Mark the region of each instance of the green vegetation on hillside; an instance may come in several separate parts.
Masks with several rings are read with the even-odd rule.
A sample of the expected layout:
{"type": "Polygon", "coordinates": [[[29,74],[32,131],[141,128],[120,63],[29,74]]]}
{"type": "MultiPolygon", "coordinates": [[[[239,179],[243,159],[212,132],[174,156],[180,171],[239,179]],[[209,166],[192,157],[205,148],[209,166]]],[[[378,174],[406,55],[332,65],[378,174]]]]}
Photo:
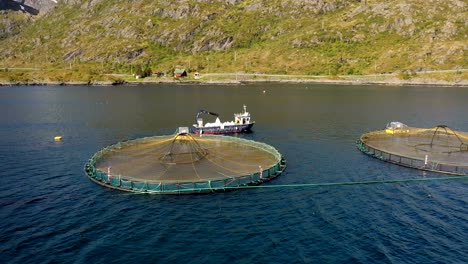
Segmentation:
{"type": "Polygon", "coordinates": [[[465,68],[468,63],[466,54],[467,32],[467,4],[462,0],[446,1],[439,0],[429,1],[407,0],[384,1],[306,0],[291,1],[281,0],[263,1],[259,0],[179,1],[163,1],[135,0],[131,1],[101,0],[88,1],[77,0],[70,4],[60,2],[56,9],[37,19],[34,23],[23,27],[21,32],[0,41],[0,68],[25,67],[41,68],[43,76],[28,74],[28,78],[86,81],[96,79],[106,79],[107,74],[132,74],[138,65],[149,65],[153,71],[169,72],[178,65],[185,67],[189,72],[214,73],[242,72],[248,73],[323,75],[353,75],[383,73],[416,72],[423,70],[448,70],[465,68]]]}

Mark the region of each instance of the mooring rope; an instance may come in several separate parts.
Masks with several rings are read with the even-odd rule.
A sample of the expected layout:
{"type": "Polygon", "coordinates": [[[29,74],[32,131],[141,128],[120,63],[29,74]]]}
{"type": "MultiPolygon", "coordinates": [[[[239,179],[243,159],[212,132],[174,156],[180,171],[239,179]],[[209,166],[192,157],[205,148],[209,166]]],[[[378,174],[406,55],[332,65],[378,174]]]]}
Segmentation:
{"type": "MultiPolygon", "coordinates": [[[[378,180],[365,181],[349,182],[336,182],[314,183],[291,184],[265,185],[254,185],[232,186],[226,186],[222,188],[200,188],[184,190],[183,189],[173,190],[172,193],[182,193],[186,192],[190,193],[194,193],[194,191],[204,191],[213,192],[226,191],[240,189],[255,189],[290,188],[314,187],[335,186],[340,186],[361,185],[384,184],[393,183],[416,182],[438,181],[451,180],[468,180],[468,175],[462,175],[460,176],[437,177],[425,178],[418,178],[400,179],[378,180]]],[[[151,191],[147,192],[135,192],[140,194],[145,193],[152,193],[151,191]]],[[[166,192],[167,194],[172,192],[166,192]]]]}
{"type": "Polygon", "coordinates": [[[435,177],[429,178],[414,178],[404,179],[374,180],[368,181],[346,182],[336,182],[314,183],[291,184],[269,185],[243,186],[226,187],[226,189],[238,189],[261,188],[276,188],[299,187],[310,187],[333,186],[356,185],[384,184],[389,183],[419,182],[428,181],[456,180],[468,180],[468,175],[463,175],[461,176],[435,177]]]}

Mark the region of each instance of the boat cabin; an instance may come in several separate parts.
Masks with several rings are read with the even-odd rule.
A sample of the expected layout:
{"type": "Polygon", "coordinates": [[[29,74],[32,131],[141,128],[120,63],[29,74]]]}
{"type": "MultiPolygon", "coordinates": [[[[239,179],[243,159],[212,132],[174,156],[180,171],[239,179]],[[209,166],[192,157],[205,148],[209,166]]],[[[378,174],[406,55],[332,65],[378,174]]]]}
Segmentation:
{"type": "Polygon", "coordinates": [[[241,113],[234,114],[235,120],[234,118],[235,124],[249,124],[250,122],[250,113],[246,111],[246,107],[244,104],[244,111],[245,112],[241,113]]]}

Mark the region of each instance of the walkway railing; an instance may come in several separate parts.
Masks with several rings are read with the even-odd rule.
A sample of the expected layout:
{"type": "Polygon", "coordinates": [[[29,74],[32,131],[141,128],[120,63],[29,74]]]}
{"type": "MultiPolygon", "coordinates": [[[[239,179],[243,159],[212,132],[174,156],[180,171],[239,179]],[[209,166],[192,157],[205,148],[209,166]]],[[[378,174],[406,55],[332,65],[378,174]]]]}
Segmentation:
{"type": "Polygon", "coordinates": [[[421,170],[430,171],[448,174],[459,175],[468,175],[468,165],[464,165],[443,163],[434,160],[420,159],[409,157],[402,156],[397,154],[384,151],[371,147],[363,142],[362,140],[358,140],[356,144],[359,150],[368,155],[379,159],[383,161],[407,167],[414,168],[421,170]]]}

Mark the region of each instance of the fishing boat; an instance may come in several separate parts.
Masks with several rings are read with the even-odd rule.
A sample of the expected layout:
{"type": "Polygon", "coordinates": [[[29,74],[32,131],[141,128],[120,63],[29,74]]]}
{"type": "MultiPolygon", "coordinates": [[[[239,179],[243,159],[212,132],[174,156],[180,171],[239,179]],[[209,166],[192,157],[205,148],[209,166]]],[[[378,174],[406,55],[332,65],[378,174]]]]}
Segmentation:
{"type": "Polygon", "coordinates": [[[256,123],[253,121],[251,121],[250,113],[246,111],[246,107],[244,104],[242,113],[234,113],[234,121],[221,122],[218,114],[208,111],[201,109],[197,114],[196,119],[196,123],[192,127],[192,133],[199,134],[226,134],[237,133],[250,132],[252,127],[256,123]],[[216,116],[216,120],[212,123],[204,123],[203,119],[200,114],[207,114],[211,115],[216,116]]]}

